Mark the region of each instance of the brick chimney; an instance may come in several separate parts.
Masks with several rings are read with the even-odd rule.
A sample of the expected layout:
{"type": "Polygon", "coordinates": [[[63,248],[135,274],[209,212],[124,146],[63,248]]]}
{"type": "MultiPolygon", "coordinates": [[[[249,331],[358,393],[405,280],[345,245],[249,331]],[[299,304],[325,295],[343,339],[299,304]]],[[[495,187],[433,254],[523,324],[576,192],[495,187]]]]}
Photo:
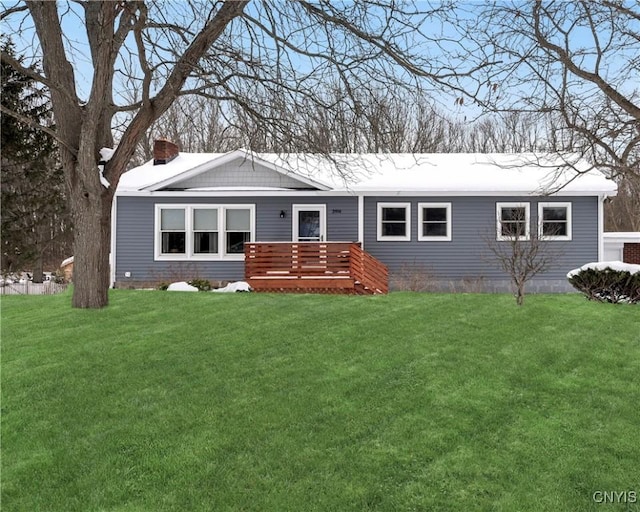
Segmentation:
{"type": "Polygon", "coordinates": [[[159,139],[154,141],[153,158],[154,158],[153,163],[155,165],[162,165],[167,163],[177,157],[179,153],[179,149],[177,145],[170,141],[166,139],[159,139]]]}

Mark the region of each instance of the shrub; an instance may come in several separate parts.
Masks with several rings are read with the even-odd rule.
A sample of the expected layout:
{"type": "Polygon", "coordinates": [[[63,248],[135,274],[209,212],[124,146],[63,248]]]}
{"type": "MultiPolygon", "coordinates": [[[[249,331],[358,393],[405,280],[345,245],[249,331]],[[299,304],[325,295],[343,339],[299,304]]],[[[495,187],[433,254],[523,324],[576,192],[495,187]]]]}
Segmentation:
{"type": "Polygon", "coordinates": [[[640,265],[630,265],[617,262],[604,263],[593,263],[571,271],[567,276],[570,284],[585,295],[588,299],[612,303],[640,303],[640,265]]]}
{"type": "Polygon", "coordinates": [[[55,283],[56,284],[63,284],[66,282],[64,272],[58,269],[51,276],[51,281],[55,283]]]}
{"type": "Polygon", "coordinates": [[[188,282],[189,285],[196,287],[199,291],[203,291],[207,292],[211,290],[212,287],[210,282],[208,280],[196,278],[189,281],[188,282]]]}
{"type": "Polygon", "coordinates": [[[391,275],[391,282],[393,290],[404,291],[422,292],[432,290],[435,283],[435,279],[432,272],[426,266],[415,263],[403,263],[399,270],[391,275]]]}
{"type": "Polygon", "coordinates": [[[162,282],[156,285],[156,289],[161,291],[165,291],[168,289],[169,285],[170,284],[166,282],[162,282]]]}

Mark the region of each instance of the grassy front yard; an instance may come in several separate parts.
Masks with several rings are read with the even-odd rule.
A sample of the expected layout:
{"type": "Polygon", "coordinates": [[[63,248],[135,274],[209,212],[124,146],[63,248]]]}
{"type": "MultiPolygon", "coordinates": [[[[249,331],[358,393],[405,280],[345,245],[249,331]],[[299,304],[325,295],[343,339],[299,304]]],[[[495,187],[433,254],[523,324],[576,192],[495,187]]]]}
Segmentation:
{"type": "Polygon", "coordinates": [[[109,308],[101,311],[71,310],[69,296],[2,298],[2,511],[347,511],[472,510],[591,511],[640,510],[640,307],[588,303],[579,295],[530,296],[522,309],[508,295],[452,295],[399,293],[377,297],[178,293],[142,291],[114,291],[109,308]],[[602,504],[593,500],[594,492],[636,491],[638,503],[602,504]]]}

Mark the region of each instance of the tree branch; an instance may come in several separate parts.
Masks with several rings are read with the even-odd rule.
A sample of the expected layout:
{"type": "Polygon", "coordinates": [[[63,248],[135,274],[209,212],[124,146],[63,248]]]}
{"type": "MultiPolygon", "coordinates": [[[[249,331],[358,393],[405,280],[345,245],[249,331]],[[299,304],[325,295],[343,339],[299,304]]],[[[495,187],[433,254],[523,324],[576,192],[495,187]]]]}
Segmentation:
{"type": "Polygon", "coordinates": [[[534,29],[535,39],[541,47],[555,54],[563,65],[573,74],[596,85],[602,92],[635,119],[640,121],[640,108],[605,81],[600,75],[584,70],[574,63],[568,51],[550,42],[543,34],[540,27],[541,18],[542,0],[536,0],[533,10],[534,29]]]}
{"type": "Polygon", "coordinates": [[[41,125],[31,118],[18,113],[5,107],[5,106],[0,105],[0,111],[6,115],[8,115],[21,122],[29,126],[39,130],[47,134],[57,141],[61,145],[71,152],[74,156],[77,155],[77,150],[66,143],[66,141],[59,137],[59,134],[54,130],[48,127],[41,125]]]}
{"type": "Polygon", "coordinates": [[[71,95],[66,90],[62,88],[56,83],[40,73],[36,71],[31,67],[26,67],[18,60],[2,50],[0,57],[2,61],[20,73],[33,80],[44,85],[51,90],[55,90],[62,94],[66,95],[70,101],[77,101],[77,99],[71,95]]]}

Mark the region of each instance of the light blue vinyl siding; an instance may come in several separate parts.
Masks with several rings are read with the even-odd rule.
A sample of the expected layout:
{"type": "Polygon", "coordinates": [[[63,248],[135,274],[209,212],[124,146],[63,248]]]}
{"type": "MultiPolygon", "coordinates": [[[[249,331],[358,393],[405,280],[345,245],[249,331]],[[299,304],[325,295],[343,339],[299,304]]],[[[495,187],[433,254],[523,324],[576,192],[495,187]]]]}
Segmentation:
{"type": "Polygon", "coordinates": [[[598,258],[598,197],[434,197],[399,197],[381,196],[365,198],[365,249],[388,266],[391,273],[399,271],[403,266],[418,266],[430,272],[438,279],[457,279],[470,278],[503,279],[507,277],[497,267],[487,247],[487,239],[496,243],[496,202],[530,202],[531,233],[537,232],[538,212],[537,202],[572,203],[572,240],[547,242],[549,249],[555,254],[553,269],[538,278],[548,279],[564,279],[568,271],[598,258]],[[377,202],[411,202],[411,241],[391,242],[376,240],[377,202]],[[419,202],[452,203],[452,241],[418,241],[418,206],[419,202]]]}
{"type": "Polygon", "coordinates": [[[357,241],[357,198],[351,196],[329,197],[302,197],[298,196],[225,198],[197,197],[132,197],[125,196],[117,198],[116,259],[115,279],[118,284],[125,287],[127,282],[165,281],[197,277],[212,280],[239,280],[244,278],[244,261],[154,261],[154,213],[156,204],[256,204],[256,241],[290,241],[292,237],[292,208],[294,204],[325,204],[327,215],[327,237],[329,241],[357,241]],[[281,210],[286,211],[286,218],[280,218],[281,210]],[[131,272],[131,278],[125,278],[125,272],[131,272]]]}
{"type": "MultiPolygon", "coordinates": [[[[538,202],[570,202],[572,206],[572,241],[549,242],[549,246],[556,255],[554,268],[537,278],[564,282],[567,271],[598,258],[598,197],[413,197],[381,196],[364,198],[364,248],[388,266],[391,274],[398,271],[405,265],[417,265],[443,280],[466,279],[503,280],[509,278],[497,268],[487,247],[487,239],[496,240],[496,202],[530,202],[531,232],[537,231],[538,202]],[[411,236],[409,241],[377,241],[377,202],[392,203],[411,203],[411,236]],[[452,241],[418,241],[418,205],[420,203],[451,203],[452,241]]],[[[244,261],[154,261],[154,213],[156,204],[256,204],[256,241],[290,241],[292,237],[292,208],[294,204],[325,204],[327,216],[327,237],[329,241],[358,241],[358,201],[356,196],[286,196],[274,197],[213,198],[209,197],[117,197],[116,260],[115,276],[119,286],[126,286],[127,282],[163,281],[196,277],[222,281],[243,279],[244,275],[244,261]],[[126,271],[132,273],[130,278],[123,277],[126,271]],[[286,212],[285,219],[279,217],[282,210],[286,212]]]]}

